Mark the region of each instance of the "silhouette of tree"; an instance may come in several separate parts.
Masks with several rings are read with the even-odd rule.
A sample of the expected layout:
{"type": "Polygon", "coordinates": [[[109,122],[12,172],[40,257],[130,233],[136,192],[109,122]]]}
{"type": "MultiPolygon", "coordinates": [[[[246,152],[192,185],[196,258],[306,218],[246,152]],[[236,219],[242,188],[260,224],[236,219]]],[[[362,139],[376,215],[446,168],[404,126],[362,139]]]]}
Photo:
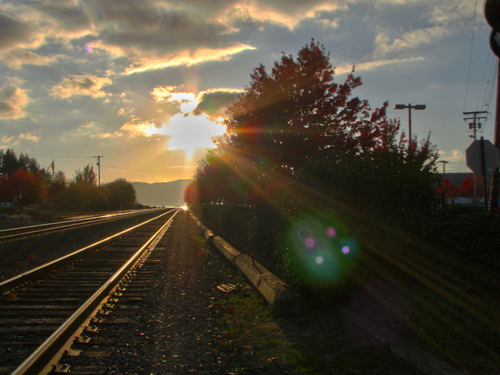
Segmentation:
{"type": "Polygon", "coordinates": [[[1,155],[1,167],[0,171],[2,175],[6,175],[10,176],[14,170],[18,169],[20,166],[19,161],[16,154],[15,154],[14,150],[10,149],[8,149],[4,152],[3,150],[0,151],[1,155]]]}
{"type": "Polygon", "coordinates": [[[385,111],[371,111],[367,101],[352,96],[352,90],[361,85],[361,79],[350,73],[343,84],[338,84],[333,81],[334,69],[331,65],[329,55],[323,46],[313,41],[300,50],[296,59],[291,55],[282,54],[280,61],[276,62],[270,74],[266,72],[265,67],[261,65],[253,71],[249,88],[227,109],[229,117],[226,123],[232,142],[257,163],[274,169],[278,168],[291,173],[303,164],[313,155],[326,150],[337,149],[347,149],[362,153],[372,149],[376,144],[380,134],[380,125],[385,123],[385,111]]]}
{"type": "Polygon", "coordinates": [[[136,201],[136,193],[134,188],[131,183],[124,179],[120,178],[115,180],[114,181],[103,186],[107,191],[108,199],[108,207],[112,210],[128,209],[133,208],[136,201]]]}
{"type": "Polygon", "coordinates": [[[75,171],[75,177],[74,181],[76,184],[93,185],[95,186],[97,183],[97,175],[94,170],[93,166],[89,164],[83,168],[83,170],[84,171],[80,170],[75,171]]]}

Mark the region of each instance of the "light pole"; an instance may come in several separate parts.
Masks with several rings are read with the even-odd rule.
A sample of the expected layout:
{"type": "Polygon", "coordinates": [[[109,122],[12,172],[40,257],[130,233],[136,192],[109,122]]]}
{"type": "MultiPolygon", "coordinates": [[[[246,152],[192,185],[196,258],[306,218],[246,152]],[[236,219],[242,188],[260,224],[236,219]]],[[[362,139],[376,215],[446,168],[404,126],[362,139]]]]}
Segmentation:
{"type": "Polygon", "coordinates": [[[446,203],[445,196],[445,192],[444,187],[443,180],[445,176],[445,166],[448,162],[449,161],[441,160],[440,159],[439,163],[442,163],[443,167],[443,176],[441,181],[442,189],[441,194],[442,192],[442,205],[444,206],[446,203]]]}
{"type": "Polygon", "coordinates": [[[408,108],[409,118],[409,142],[408,147],[410,148],[412,136],[411,135],[411,126],[412,122],[411,117],[411,110],[414,109],[418,110],[422,110],[426,109],[426,105],[421,104],[412,106],[411,103],[407,105],[401,104],[396,104],[393,109],[397,109],[399,110],[408,108]]]}
{"type": "Polygon", "coordinates": [[[443,178],[445,174],[445,166],[448,162],[449,161],[441,160],[439,161],[438,162],[438,163],[442,163],[443,165],[443,178]]]}

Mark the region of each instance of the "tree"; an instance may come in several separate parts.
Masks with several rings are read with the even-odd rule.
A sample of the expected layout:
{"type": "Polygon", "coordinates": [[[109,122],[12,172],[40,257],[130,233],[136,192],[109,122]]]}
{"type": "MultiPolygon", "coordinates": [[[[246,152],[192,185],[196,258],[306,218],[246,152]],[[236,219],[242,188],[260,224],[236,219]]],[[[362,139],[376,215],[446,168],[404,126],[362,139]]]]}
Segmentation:
{"type": "Polygon", "coordinates": [[[48,195],[50,196],[54,196],[64,191],[68,187],[68,183],[64,172],[60,171],[59,170],[51,180],[48,186],[48,195]]]}
{"type": "Polygon", "coordinates": [[[352,90],[361,85],[361,79],[349,73],[344,84],[333,83],[334,70],[330,62],[329,54],[323,46],[313,41],[299,51],[296,61],[292,56],[283,53],[279,62],[275,63],[270,75],[261,64],[251,75],[250,87],[228,109],[229,117],[226,124],[231,136],[231,141],[258,164],[275,169],[279,168],[291,174],[313,155],[325,150],[338,149],[349,149],[358,152],[366,152],[374,147],[380,134],[379,124],[385,121],[385,111],[376,111],[372,113],[367,101],[351,96],[352,90]]]}
{"type": "Polygon", "coordinates": [[[185,201],[187,205],[193,205],[197,203],[199,203],[197,180],[193,180],[187,187],[184,194],[184,203],[185,201]]]}
{"type": "Polygon", "coordinates": [[[95,186],[97,183],[97,175],[94,170],[93,166],[89,164],[84,167],[83,171],[79,170],[75,171],[75,183],[78,184],[91,185],[95,186]]]}
{"type": "Polygon", "coordinates": [[[437,186],[436,191],[437,196],[440,198],[442,197],[444,192],[444,197],[447,199],[453,199],[458,197],[460,192],[458,187],[455,186],[452,182],[450,178],[441,178],[441,183],[437,186]]]}
{"type": "MultiPolygon", "coordinates": [[[[470,199],[472,201],[474,198],[474,175],[470,174],[467,178],[464,179],[459,187],[460,195],[462,197],[470,199]]],[[[482,176],[476,176],[476,198],[480,199],[484,198],[484,180],[482,176]]]]}
{"type": "Polygon", "coordinates": [[[136,202],[136,192],[132,184],[126,180],[121,178],[114,181],[103,186],[107,190],[108,200],[108,205],[109,209],[114,210],[128,209],[133,208],[136,202]]]}
{"type": "Polygon", "coordinates": [[[10,176],[14,170],[18,169],[20,167],[18,158],[13,149],[6,149],[8,150],[4,153],[2,149],[2,162],[1,166],[0,171],[1,174],[10,176]]]}

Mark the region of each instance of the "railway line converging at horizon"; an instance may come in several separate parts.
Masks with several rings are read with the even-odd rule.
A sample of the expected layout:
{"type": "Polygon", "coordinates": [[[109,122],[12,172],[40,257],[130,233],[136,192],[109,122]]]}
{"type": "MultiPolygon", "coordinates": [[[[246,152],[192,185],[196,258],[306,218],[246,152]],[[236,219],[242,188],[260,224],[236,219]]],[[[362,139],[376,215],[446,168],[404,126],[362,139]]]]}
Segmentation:
{"type": "MultiPolygon", "coordinates": [[[[155,216],[71,253],[13,277],[0,283],[0,290],[3,294],[0,306],[0,349],[2,353],[0,360],[0,374],[39,374],[58,370],[52,368],[52,364],[57,362],[57,357],[69,353],[62,348],[69,348],[74,336],[78,336],[74,345],[88,342],[88,338],[82,339],[86,333],[77,332],[86,321],[90,321],[92,312],[97,314],[96,308],[101,305],[101,311],[109,307],[141,267],[148,262],[155,264],[154,258],[148,259],[169,227],[178,210],[173,209],[161,213],[156,211],[155,216]]],[[[98,223],[104,221],[137,214],[129,213],[120,216],[110,215],[103,217],[75,220],[66,225],[53,227],[44,226],[43,230],[59,230],[98,223]]],[[[16,236],[16,238],[43,234],[39,226],[16,236]]],[[[92,327],[87,325],[85,331],[92,331],[92,327]]]]}

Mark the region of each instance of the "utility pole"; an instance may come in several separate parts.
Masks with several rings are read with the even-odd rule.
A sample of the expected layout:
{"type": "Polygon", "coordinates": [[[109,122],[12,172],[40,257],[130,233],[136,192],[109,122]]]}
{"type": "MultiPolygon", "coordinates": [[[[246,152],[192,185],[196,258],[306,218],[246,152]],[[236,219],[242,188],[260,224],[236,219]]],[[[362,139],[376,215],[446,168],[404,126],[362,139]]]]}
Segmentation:
{"type": "MultiPolygon", "coordinates": [[[[500,30],[500,3],[496,0],[486,0],[484,4],[484,11],[486,20],[492,28],[492,31],[490,35],[490,45],[491,49],[496,56],[500,58],[500,40],[499,36],[500,30]]],[[[498,207],[498,203],[500,191],[500,172],[498,167],[493,171],[490,192],[490,204],[489,209],[493,210],[498,207]]],[[[495,130],[495,139],[494,144],[498,149],[500,146],[500,75],[497,73],[497,94],[495,130]]],[[[498,66],[498,71],[500,74],[500,60],[498,66]]]]}
{"type": "Polygon", "coordinates": [[[98,185],[100,188],[100,168],[101,164],[100,162],[100,158],[105,157],[103,156],[95,156],[93,157],[98,159],[97,163],[98,169],[98,185]]]}
{"type": "Polygon", "coordinates": [[[464,113],[462,114],[467,116],[472,115],[474,117],[470,117],[464,118],[464,122],[465,121],[473,120],[473,122],[468,124],[469,125],[469,129],[473,130],[473,137],[475,141],[477,138],[477,129],[481,129],[482,124],[477,120],[486,119],[488,118],[484,116],[478,116],[481,114],[489,113],[486,111],[474,111],[472,112],[462,112],[464,113]]]}
{"type": "MultiPolygon", "coordinates": [[[[498,204],[500,192],[500,172],[498,167],[492,172],[492,177],[490,191],[490,201],[489,210],[492,211],[498,208],[498,204]]],[[[498,149],[500,146],[500,76],[497,79],[497,99],[496,108],[495,131],[495,137],[494,144],[498,149]]],[[[500,73],[500,61],[499,59],[498,68],[498,73],[500,73]]]]}
{"type": "MultiPolygon", "coordinates": [[[[478,116],[481,114],[489,113],[486,111],[473,111],[471,112],[463,112],[463,115],[468,116],[472,115],[472,117],[470,117],[464,118],[464,121],[474,120],[472,122],[468,124],[469,126],[469,130],[473,130],[473,136],[470,136],[475,140],[473,141],[477,140],[477,130],[481,128],[482,124],[477,120],[486,119],[488,118],[484,116],[478,116]]],[[[473,176],[474,188],[473,205],[474,207],[476,203],[477,187],[477,177],[475,173],[474,172],[473,176]]],[[[486,201],[486,196],[485,199],[486,201]]]]}

